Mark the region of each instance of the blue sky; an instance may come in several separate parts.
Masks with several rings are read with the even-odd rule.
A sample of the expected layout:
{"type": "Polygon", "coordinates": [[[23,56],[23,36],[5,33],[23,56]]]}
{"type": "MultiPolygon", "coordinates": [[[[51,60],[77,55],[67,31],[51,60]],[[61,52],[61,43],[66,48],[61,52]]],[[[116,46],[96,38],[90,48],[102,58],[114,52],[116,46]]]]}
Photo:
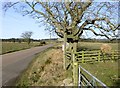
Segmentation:
{"type": "MultiPolygon", "coordinates": [[[[50,38],[49,32],[44,30],[45,27],[43,26],[39,27],[39,24],[36,24],[36,21],[33,19],[27,16],[24,16],[24,17],[19,13],[15,12],[12,8],[8,10],[5,15],[3,13],[2,15],[2,10],[0,10],[0,25],[1,23],[0,28],[0,38],[21,38],[21,34],[26,31],[32,31],[33,33],[33,34],[32,38],[37,39],[46,39],[50,38]]],[[[89,36],[93,38],[101,38],[101,36],[95,37],[97,36],[95,36],[90,32],[87,31],[87,32],[82,33],[88,37],[89,36]]],[[[58,36],[54,34],[54,37],[52,34],[52,38],[54,38],[58,37],[58,36]]],[[[1,2],[0,5],[1,7],[1,2]]]]}
{"type": "MultiPolygon", "coordinates": [[[[21,34],[26,31],[31,31],[33,32],[33,36],[30,38],[37,39],[46,39],[50,38],[49,32],[44,30],[46,28],[43,26],[39,27],[39,24],[36,24],[36,21],[28,16],[23,16],[19,13],[15,12],[14,9],[12,9],[12,8],[8,10],[5,15],[2,13],[2,10],[0,10],[0,15],[1,13],[0,19],[1,25],[2,27],[0,28],[1,30],[0,38],[6,38],[4,39],[11,38],[21,38],[21,34]]],[[[51,36],[53,37],[51,38],[57,38],[59,37],[55,34],[51,36]]],[[[89,36],[91,33],[88,33],[89,36]]]]}
{"type": "MultiPolygon", "coordinates": [[[[32,38],[37,39],[46,39],[50,38],[49,32],[44,30],[44,27],[43,26],[39,27],[39,24],[36,24],[36,21],[28,16],[23,16],[19,13],[15,12],[12,8],[8,10],[5,15],[3,14],[1,10],[0,11],[0,16],[1,14],[0,19],[1,25],[2,27],[0,28],[1,30],[0,38],[20,38],[22,33],[26,31],[32,31],[33,33],[33,34],[32,38]]],[[[56,38],[58,36],[54,34],[53,36],[52,34],[52,38],[56,38]]]]}

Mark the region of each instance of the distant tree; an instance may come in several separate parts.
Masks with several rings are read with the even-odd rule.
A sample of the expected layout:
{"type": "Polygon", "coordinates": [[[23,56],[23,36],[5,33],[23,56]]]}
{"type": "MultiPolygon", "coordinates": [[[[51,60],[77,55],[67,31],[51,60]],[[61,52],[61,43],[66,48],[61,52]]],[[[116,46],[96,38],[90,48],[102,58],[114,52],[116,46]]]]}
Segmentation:
{"type": "Polygon", "coordinates": [[[21,12],[22,12],[23,16],[28,15],[35,19],[40,23],[43,23],[47,30],[55,31],[56,34],[60,37],[65,37],[65,34],[72,36],[72,38],[67,38],[67,42],[77,42],[78,38],[81,37],[84,32],[92,32],[94,35],[99,36],[105,37],[111,40],[112,39],[119,36],[118,35],[117,30],[118,30],[120,25],[118,22],[118,7],[119,3],[117,2],[96,2],[93,0],[72,0],[64,0],[61,2],[43,2],[40,0],[34,0],[29,2],[29,0],[24,0],[21,2],[22,1],[14,2],[4,2],[3,5],[3,10],[5,11],[9,8],[13,7],[16,11],[21,12]]]}
{"type": "Polygon", "coordinates": [[[11,38],[11,42],[15,43],[16,38],[15,40],[15,38],[11,38]]]}
{"type": "Polygon", "coordinates": [[[23,33],[22,32],[21,36],[28,44],[29,45],[31,41],[31,37],[33,33],[34,32],[28,31],[27,31],[23,33]]]}
{"type": "Polygon", "coordinates": [[[22,39],[18,39],[18,43],[21,43],[22,41],[22,39]]]}

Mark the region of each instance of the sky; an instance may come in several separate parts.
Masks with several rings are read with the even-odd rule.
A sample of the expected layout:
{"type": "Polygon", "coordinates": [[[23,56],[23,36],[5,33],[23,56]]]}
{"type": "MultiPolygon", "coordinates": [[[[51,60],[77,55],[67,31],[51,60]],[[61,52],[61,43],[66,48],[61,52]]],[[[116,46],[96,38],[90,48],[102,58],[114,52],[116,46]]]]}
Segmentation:
{"type": "MultiPolygon", "coordinates": [[[[27,31],[31,31],[33,32],[33,36],[30,38],[37,39],[49,39],[50,37],[49,32],[44,30],[46,28],[43,26],[39,27],[39,23],[38,25],[35,20],[28,16],[22,16],[22,14],[15,12],[15,10],[11,8],[12,9],[10,9],[5,13],[7,14],[3,14],[2,10],[1,9],[0,11],[0,38],[5,38],[3,39],[12,38],[21,38],[21,34],[27,31]]],[[[100,36],[101,37],[97,37],[93,35],[91,34],[93,33],[85,32],[84,33],[86,36],[91,35],[90,37],[94,38],[98,38],[98,39],[102,37],[100,36]]],[[[54,34],[53,36],[52,34],[52,38],[58,38],[58,36],[54,34]]],[[[0,5],[1,6],[1,2],[0,5]]],[[[0,6],[0,10],[1,8],[0,6]]]]}
{"type": "MultiPolygon", "coordinates": [[[[30,38],[37,39],[48,39],[50,38],[49,32],[44,30],[46,28],[43,26],[39,27],[39,24],[36,24],[36,21],[30,17],[28,16],[22,16],[22,14],[15,12],[16,11],[12,8],[10,8],[10,10],[9,8],[5,14],[4,15],[1,9],[0,12],[0,19],[1,25],[0,30],[1,28],[0,33],[0,38],[4,39],[13,38],[21,38],[21,34],[27,31],[32,31],[33,33],[32,37],[30,38]]],[[[59,38],[55,33],[50,37],[52,38],[59,38]]],[[[1,6],[1,2],[0,4],[1,6]]]]}
{"type": "MultiPolygon", "coordinates": [[[[0,38],[5,38],[3,39],[12,38],[21,38],[21,34],[27,31],[31,31],[33,32],[33,36],[30,38],[37,39],[49,39],[50,37],[49,32],[44,30],[46,28],[43,26],[39,27],[39,26],[38,22],[37,24],[35,20],[28,16],[23,16],[19,13],[15,12],[12,8],[10,9],[4,14],[3,13],[1,9],[0,12],[0,23],[1,21],[0,25],[1,23],[0,30],[1,28],[0,33],[0,38]]],[[[53,36],[52,34],[52,38],[57,38],[58,36],[54,34],[53,36]]]]}

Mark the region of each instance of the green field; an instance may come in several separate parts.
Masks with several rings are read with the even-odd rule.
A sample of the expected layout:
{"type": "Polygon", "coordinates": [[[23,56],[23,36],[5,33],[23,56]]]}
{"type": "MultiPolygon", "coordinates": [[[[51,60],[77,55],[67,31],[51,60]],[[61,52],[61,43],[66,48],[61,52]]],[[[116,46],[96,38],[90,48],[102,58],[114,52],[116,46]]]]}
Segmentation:
{"type": "Polygon", "coordinates": [[[105,62],[99,62],[91,64],[89,63],[83,63],[85,64],[81,63],[80,65],[88,71],[93,75],[96,77],[108,86],[116,86],[120,85],[120,82],[118,80],[118,61],[107,61],[105,62]]]}
{"type": "MultiPolygon", "coordinates": [[[[113,86],[118,85],[116,86],[120,85],[120,82],[118,80],[118,61],[107,61],[103,62],[89,63],[80,63],[80,65],[91,73],[104,83],[108,86],[113,86]]],[[[82,51],[83,50],[87,51],[88,49],[88,51],[91,50],[100,50],[100,48],[103,43],[99,43],[85,42],[79,42],[78,47],[78,51],[82,51]]],[[[112,50],[119,50],[118,45],[120,44],[118,43],[106,43],[109,44],[112,48],[112,50]]]]}
{"type": "MultiPolygon", "coordinates": [[[[103,43],[91,42],[79,42],[78,45],[78,51],[85,50],[100,50],[101,45],[105,43],[103,43]]],[[[109,44],[112,48],[112,50],[118,50],[118,46],[120,43],[107,43],[105,44],[109,44]]]]}
{"type": "Polygon", "coordinates": [[[17,51],[30,48],[33,47],[40,46],[43,45],[38,42],[29,43],[31,44],[29,45],[26,43],[20,43],[6,42],[2,42],[2,52],[0,54],[3,54],[17,51]]]}

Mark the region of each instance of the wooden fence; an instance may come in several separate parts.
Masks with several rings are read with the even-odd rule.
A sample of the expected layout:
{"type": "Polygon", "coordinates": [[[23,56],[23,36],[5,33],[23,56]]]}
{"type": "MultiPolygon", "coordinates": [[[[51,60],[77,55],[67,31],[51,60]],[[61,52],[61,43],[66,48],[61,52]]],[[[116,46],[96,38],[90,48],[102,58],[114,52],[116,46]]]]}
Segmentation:
{"type": "Polygon", "coordinates": [[[111,51],[111,53],[107,54],[103,53],[99,50],[94,50],[96,51],[85,51],[77,52],[73,53],[75,54],[75,60],[80,63],[92,62],[99,61],[111,60],[115,60],[120,59],[120,54],[119,56],[120,51],[116,51],[115,49],[115,51],[111,51]]]}
{"type": "MultiPolygon", "coordinates": [[[[69,63],[67,63],[67,67],[68,69],[71,64],[73,68],[73,75],[74,85],[77,86],[78,86],[79,82],[78,81],[79,76],[78,75],[78,67],[79,69],[78,64],[81,63],[93,62],[98,61],[96,62],[101,61],[112,60],[116,60],[120,59],[120,54],[119,56],[120,51],[114,50],[115,51],[111,51],[111,53],[107,54],[103,53],[99,50],[94,50],[96,51],[86,51],[74,52],[70,52],[66,51],[66,60],[68,61],[65,61],[69,63]]],[[[96,78],[95,79],[96,81],[96,78]]]]}

